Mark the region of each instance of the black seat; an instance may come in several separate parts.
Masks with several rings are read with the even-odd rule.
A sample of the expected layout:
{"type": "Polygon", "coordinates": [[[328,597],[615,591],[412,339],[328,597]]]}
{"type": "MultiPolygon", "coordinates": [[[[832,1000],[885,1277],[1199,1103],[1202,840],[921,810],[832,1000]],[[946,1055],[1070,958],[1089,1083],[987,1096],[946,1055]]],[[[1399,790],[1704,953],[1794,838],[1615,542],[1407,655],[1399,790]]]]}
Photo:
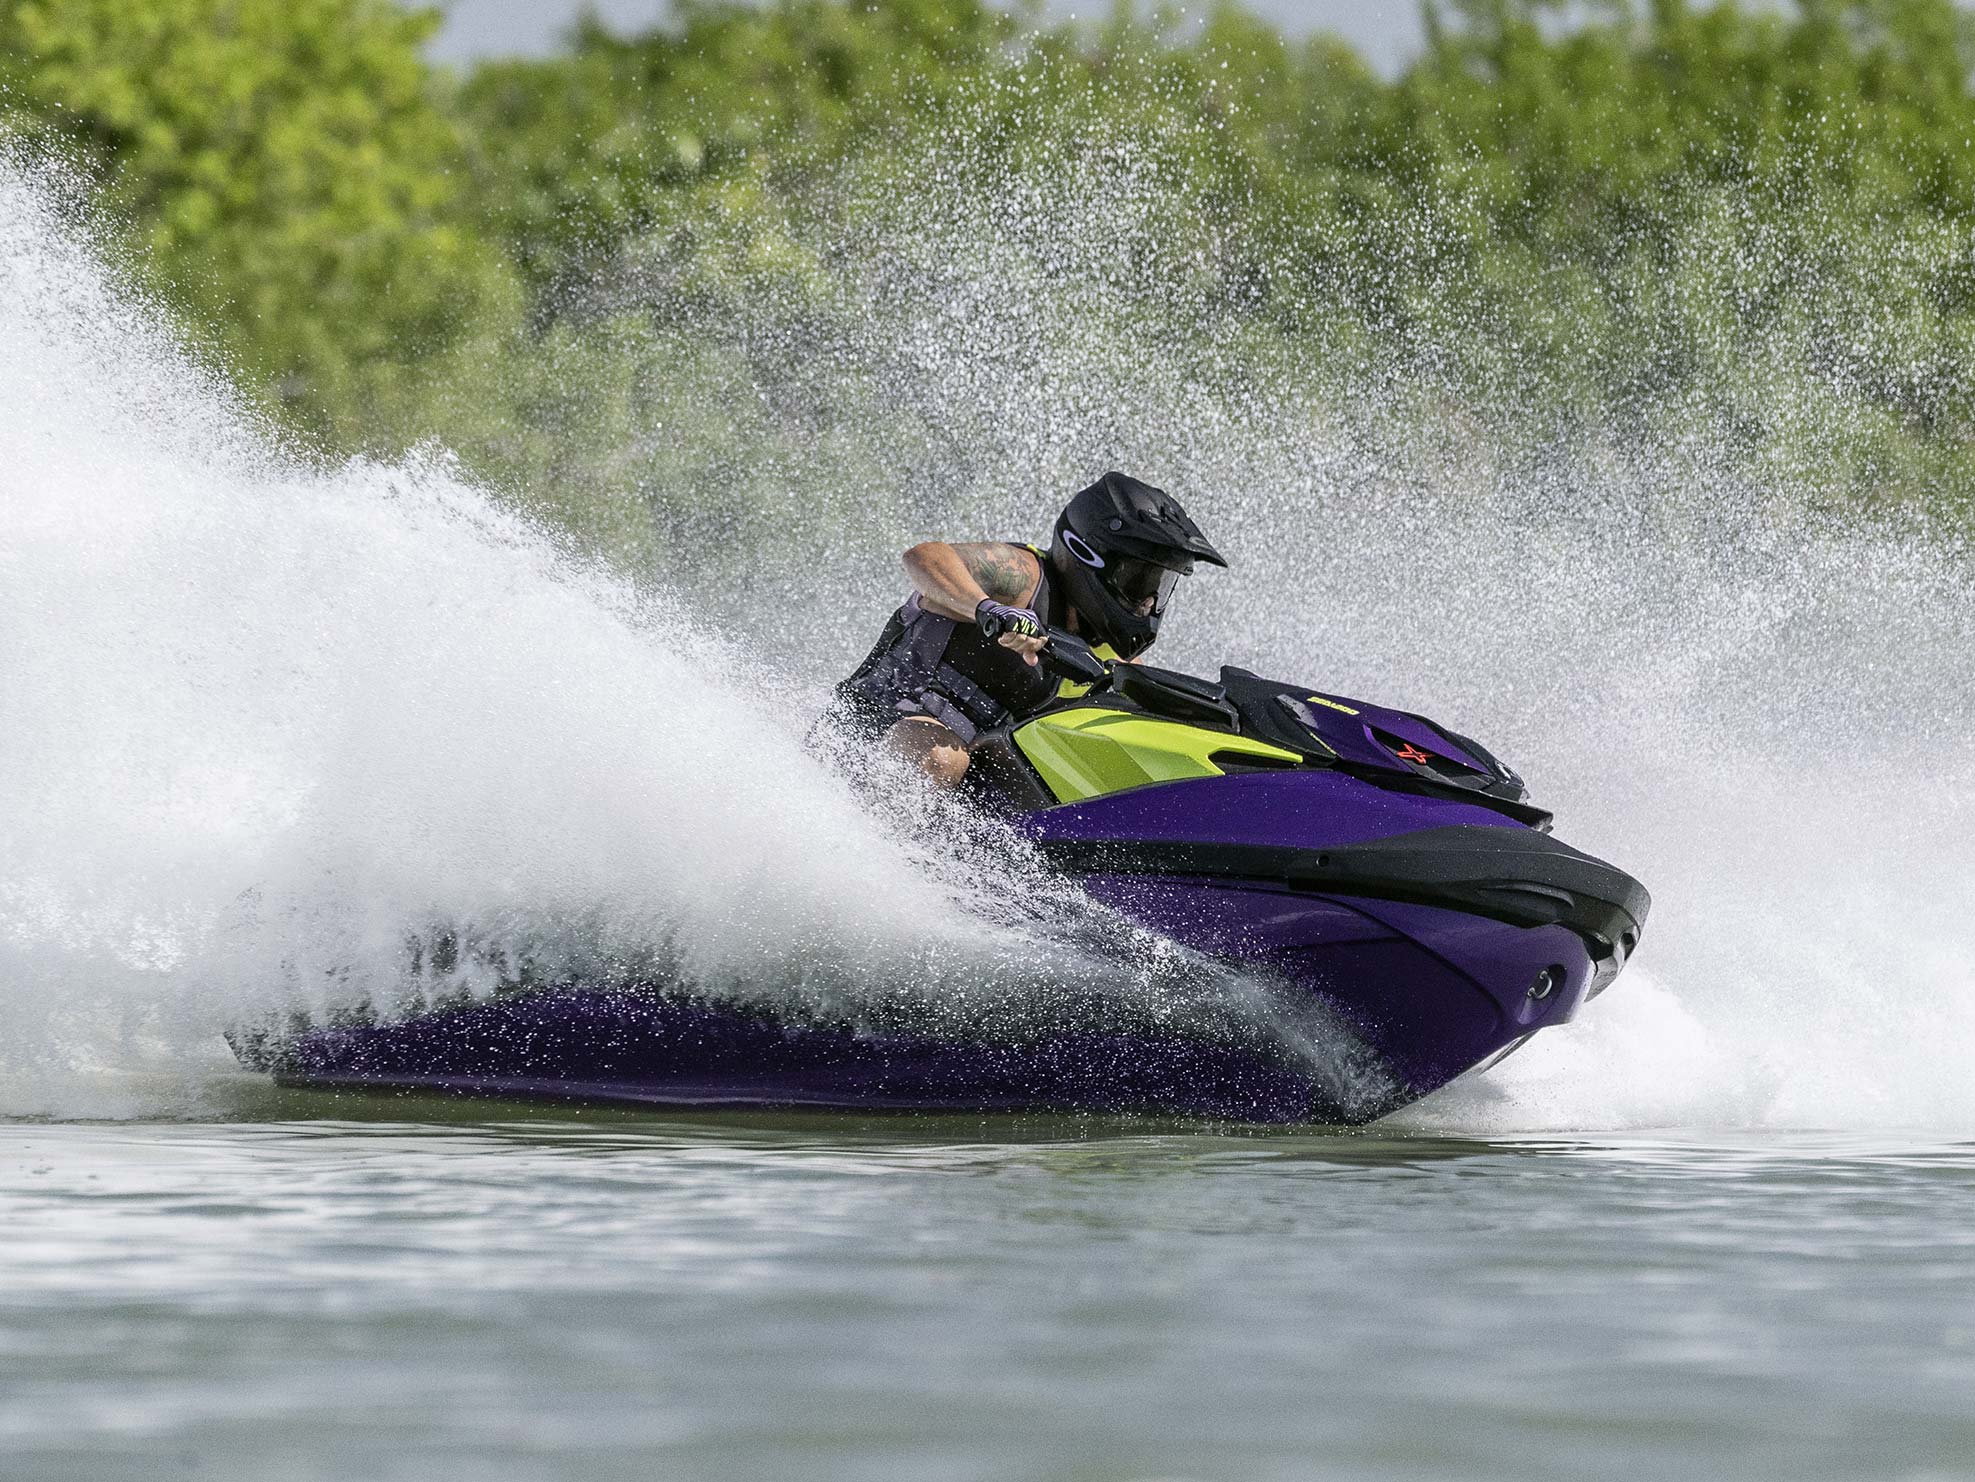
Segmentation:
{"type": "Polygon", "coordinates": [[[1111,693],[1153,714],[1179,721],[1237,731],[1240,723],[1222,685],[1178,672],[1143,665],[1120,663],[1111,666],[1111,693]]]}
{"type": "Polygon", "coordinates": [[[1286,695],[1293,701],[1308,693],[1307,688],[1264,679],[1244,669],[1225,667],[1221,670],[1222,689],[1238,716],[1242,734],[1313,760],[1328,759],[1333,753],[1281,700],[1286,695]]]}

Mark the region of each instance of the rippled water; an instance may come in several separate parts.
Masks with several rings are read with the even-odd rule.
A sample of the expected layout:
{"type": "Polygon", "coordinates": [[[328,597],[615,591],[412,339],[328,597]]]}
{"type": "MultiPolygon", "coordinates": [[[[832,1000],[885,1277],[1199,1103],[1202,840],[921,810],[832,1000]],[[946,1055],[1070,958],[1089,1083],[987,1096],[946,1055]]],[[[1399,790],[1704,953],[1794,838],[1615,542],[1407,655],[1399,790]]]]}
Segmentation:
{"type": "Polygon", "coordinates": [[[437,1103],[335,1101],[243,1093],[246,1122],[5,1125],[0,1136],[0,1473],[10,1478],[979,1478],[1542,1477],[1937,1478],[1975,1476],[1975,1144],[1877,1136],[1248,1134],[1103,1121],[574,1116],[474,1122],[437,1103]]]}

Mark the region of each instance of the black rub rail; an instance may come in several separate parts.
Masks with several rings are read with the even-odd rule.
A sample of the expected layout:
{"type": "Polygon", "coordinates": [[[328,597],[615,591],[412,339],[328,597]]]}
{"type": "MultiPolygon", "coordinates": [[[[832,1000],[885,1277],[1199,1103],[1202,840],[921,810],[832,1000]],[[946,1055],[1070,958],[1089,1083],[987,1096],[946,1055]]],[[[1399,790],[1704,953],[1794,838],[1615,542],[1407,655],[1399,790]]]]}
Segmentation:
{"type": "Polygon", "coordinates": [[[1430,905],[1522,926],[1564,925],[1585,938],[1596,958],[1628,956],[1636,945],[1650,910],[1650,895],[1642,884],[1612,865],[1531,829],[1457,824],[1369,842],[1325,848],[1174,841],[1039,839],[1036,850],[1052,865],[1072,873],[1156,874],[1275,882],[1318,893],[1430,905]]]}

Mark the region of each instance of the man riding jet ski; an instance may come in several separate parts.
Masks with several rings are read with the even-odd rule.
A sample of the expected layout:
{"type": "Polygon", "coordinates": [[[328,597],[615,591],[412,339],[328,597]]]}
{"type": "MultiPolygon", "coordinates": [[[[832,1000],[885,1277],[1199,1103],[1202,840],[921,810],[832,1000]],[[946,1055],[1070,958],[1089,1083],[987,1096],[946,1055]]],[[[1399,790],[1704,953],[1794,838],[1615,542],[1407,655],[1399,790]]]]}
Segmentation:
{"type": "Polygon", "coordinates": [[[1201,560],[1225,568],[1227,563],[1170,494],[1114,470],[1074,496],[1059,517],[1049,549],[1003,542],[923,542],[904,553],[903,564],[914,589],[862,664],[837,687],[834,715],[840,725],[895,749],[940,785],[954,786],[966,775],[977,736],[1042,709],[1057,695],[1057,682],[1037,665],[1049,627],[1061,628],[1086,641],[1103,660],[1133,660],[1154,642],[1178,582],[1201,560]]]}
{"type": "Polygon", "coordinates": [[[1226,1015],[1168,1017],[1159,996],[1044,996],[1041,1021],[942,1019],[749,1003],[666,979],[555,977],[519,981],[485,997],[458,982],[452,949],[430,955],[422,1010],[315,1025],[243,1026],[235,1052],[285,1085],[662,1105],[752,1105],[971,1111],[1070,1108],[1200,1115],[1255,1121],[1370,1121],[1496,1061],[1609,986],[1637,948],[1651,905],[1645,887],[1617,867],[1557,840],[1517,774],[1475,741],[1418,714],[1228,666],[1213,680],[1133,662],[1155,638],[1177,581],[1197,561],[1226,564],[1167,494],[1113,472],[1070,501],[1048,551],[1013,545],[920,545],[905,555],[915,590],[868,659],[837,690],[838,723],[904,750],[943,785],[963,781],[969,802],[1001,818],[1026,851],[1111,917],[1184,950],[1182,968],[1226,989],[1226,1015]]]}

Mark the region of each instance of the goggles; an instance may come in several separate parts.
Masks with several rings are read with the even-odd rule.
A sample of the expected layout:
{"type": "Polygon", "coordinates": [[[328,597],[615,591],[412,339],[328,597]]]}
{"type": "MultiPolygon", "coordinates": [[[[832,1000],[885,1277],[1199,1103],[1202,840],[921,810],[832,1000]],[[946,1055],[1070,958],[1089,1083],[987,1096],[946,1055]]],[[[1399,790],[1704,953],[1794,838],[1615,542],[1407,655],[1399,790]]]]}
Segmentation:
{"type": "Polygon", "coordinates": [[[1103,581],[1109,591],[1128,611],[1141,618],[1163,615],[1184,572],[1137,558],[1125,558],[1113,562],[1104,572],[1103,581]]]}

